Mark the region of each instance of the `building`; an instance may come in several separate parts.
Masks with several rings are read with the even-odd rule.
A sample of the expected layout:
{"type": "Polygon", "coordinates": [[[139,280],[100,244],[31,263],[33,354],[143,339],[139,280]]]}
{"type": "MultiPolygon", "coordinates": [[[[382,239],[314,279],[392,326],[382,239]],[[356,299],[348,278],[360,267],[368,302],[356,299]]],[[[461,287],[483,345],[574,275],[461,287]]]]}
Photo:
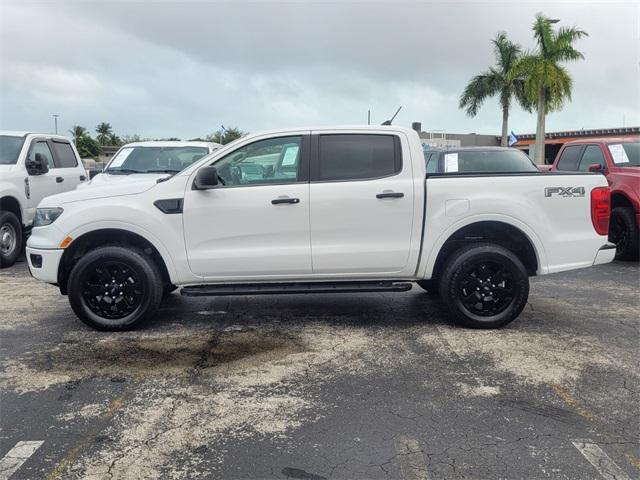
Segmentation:
{"type": "Polygon", "coordinates": [[[474,133],[462,134],[448,133],[442,130],[422,131],[421,122],[413,122],[412,128],[417,131],[422,141],[423,147],[427,148],[432,147],[436,148],[451,147],[484,146],[500,146],[500,139],[494,135],[482,135],[474,133]]]}
{"type": "MultiPolygon", "coordinates": [[[[623,127],[619,128],[589,129],[555,132],[547,132],[545,135],[545,164],[552,164],[556,156],[563,144],[573,140],[593,138],[619,137],[628,135],[631,136],[636,136],[640,135],[640,127],[623,127]]],[[[535,134],[523,134],[517,135],[518,141],[512,146],[522,150],[530,156],[530,158],[534,158],[535,134]]],[[[502,137],[497,137],[498,141],[502,137]]]]}

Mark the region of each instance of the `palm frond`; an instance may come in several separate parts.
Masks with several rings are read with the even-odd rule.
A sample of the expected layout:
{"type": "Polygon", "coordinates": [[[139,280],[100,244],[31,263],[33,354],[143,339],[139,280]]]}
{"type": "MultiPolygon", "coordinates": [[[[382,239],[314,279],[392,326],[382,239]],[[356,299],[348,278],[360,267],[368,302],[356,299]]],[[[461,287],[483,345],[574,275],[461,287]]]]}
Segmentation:
{"type": "Polygon", "coordinates": [[[499,92],[504,82],[504,78],[494,69],[492,68],[487,71],[473,77],[464,90],[459,100],[459,108],[466,110],[467,115],[472,117],[476,115],[486,98],[494,95],[499,92]]]}

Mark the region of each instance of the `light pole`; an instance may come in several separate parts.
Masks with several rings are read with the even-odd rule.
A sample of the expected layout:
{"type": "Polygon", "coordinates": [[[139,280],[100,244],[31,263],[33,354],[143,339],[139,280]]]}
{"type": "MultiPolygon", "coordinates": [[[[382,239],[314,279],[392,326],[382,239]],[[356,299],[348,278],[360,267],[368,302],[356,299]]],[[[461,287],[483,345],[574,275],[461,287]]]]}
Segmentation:
{"type": "Polygon", "coordinates": [[[61,115],[57,114],[53,114],[55,130],[55,134],[58,134],[58,117],[61,115]]]}

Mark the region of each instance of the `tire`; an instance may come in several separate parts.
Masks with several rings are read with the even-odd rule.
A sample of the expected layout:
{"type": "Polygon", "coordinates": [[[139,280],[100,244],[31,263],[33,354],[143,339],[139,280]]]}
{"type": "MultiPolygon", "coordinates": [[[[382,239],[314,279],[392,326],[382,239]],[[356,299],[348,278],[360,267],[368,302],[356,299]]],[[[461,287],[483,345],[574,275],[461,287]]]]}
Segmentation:
{"type": "Polygon", "coordinates": [[[488,329],[501,327],[511,322],[521,313],[527,302],[529,291],[529,282],[526,270],[521,261],[510,251],[498,245],[487,243],[481,243],[461,248],[452,254],[444,267],[440,285],[440,297],[454,315],[456,323],[466,327],[488,329]]]}
{"type": "Polygon", "coordinates": [[[13,213],[9,211],[0,211],[0,268],[4,268],[12,266],[16,261],[22,249],[23,237],[22,226],[17,216],[13,213]]]}
{"type": "Polygon", "coordinates": [[[609,232],[609,241],[616,244],[616,253],[615,258],[618,260],[638,260],[640,254],[638,226],[635,220],[635,213],[633,209],[629,207],[616,207],[611,212],[609,232]]]}
{"type": "Polygon", "coordinates": [[[162,277],[159,268],[150,257],[140,250],[122,246],[103,246],[89,252],[78,261],[71,271],[68,282],[68,297],[73,310],[82,322],[97,330],[108,331],[122,331],[137,327],[152,316],[161,302],[163,291],[162,277]]]}
{"type": "Polygon", "coordinates": [[[428,293],[431,294],[437,294],[439,289],[438,279],[429,279],[427,280],[420,280],[416,282],[420,287],[428,293]]]}

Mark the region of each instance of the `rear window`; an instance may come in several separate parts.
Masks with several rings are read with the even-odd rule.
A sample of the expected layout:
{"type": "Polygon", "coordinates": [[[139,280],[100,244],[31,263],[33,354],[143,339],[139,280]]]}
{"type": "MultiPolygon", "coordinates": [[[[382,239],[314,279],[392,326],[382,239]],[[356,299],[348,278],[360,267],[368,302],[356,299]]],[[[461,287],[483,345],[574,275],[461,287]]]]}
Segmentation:
{"type": "Polygon", "coordinates": [[[317,180],[353,180],[383,177],[393,175],[401,170],[401,164],[399,140],[393,135],[347,134],[337,134],[335,135],[320,135],[319,140],[319,154],[317,180]]]}
{"type": "Polygon", "coordinates": [[[77,160],[72,148],[70,144],[66,142],[60,142],[55,140],[52,142],[54,154],[54,161],[56,168],[69,168],[77,166],[77,160]]]}
{"type": "Polygon", "coordinates": [[[578,166],[580,159],[580,154],[583,147],[584,146],[578,145],[574,146],[569,146],[564,149],[562,153],[556,168],[563,171],[574,171],[578,170],[578,166]]]}
{"type": "Polygon", "coordinates": [[[464,151],[444,153],[444,164],[445,172],[497,173],[514,172],[534,172],[539,170],[523,152],[515,150],[499,150],[495,151],[464,151]]]}

